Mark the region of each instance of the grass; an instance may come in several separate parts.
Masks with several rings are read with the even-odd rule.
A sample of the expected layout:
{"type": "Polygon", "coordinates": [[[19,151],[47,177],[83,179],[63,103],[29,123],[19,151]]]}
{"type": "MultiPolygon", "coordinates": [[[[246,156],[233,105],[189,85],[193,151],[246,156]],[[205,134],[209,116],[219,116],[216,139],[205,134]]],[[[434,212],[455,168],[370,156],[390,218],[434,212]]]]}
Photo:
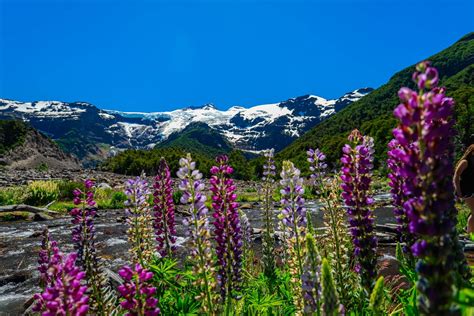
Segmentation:
{"type": "Polygon", "coordinates": [[[458,233],[462,234],[466,232],[466,230],[468,218],[471,212],[469,208],[466,204],[462,202],[463,203],[456,203],[456,207],[458,211],[458,221],[456,226],[458,233]]]}

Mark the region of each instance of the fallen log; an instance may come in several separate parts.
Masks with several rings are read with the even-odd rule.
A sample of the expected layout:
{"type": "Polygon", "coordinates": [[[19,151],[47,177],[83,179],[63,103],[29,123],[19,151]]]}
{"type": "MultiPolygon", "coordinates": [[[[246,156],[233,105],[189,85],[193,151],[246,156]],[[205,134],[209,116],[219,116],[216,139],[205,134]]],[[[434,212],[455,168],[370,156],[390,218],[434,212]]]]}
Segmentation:
{"type": "Polygon", "coordinates": [[[42,213],[59,214],[58,212],[50,210],[46,208],[37,207],[29,205],[23,204],[16,204],[18,205],[14,205],[0,206],[0,213],[10,212],[21,211],[32,213],[42,213]]]}

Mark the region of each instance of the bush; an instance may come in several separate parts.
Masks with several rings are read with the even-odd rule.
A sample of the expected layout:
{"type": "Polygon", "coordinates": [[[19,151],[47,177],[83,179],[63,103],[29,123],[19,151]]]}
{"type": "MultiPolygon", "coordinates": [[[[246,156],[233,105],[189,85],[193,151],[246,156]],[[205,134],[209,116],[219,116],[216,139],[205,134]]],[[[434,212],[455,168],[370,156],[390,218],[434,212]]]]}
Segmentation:
{"type": "Polygon", "coordinates": [[[62,201],[70,201],[74,198],[73,191],[75,189],[79,189],[84,192],[84,184],[81,182],[77,182],[69,180],[63,180],[58,182],[59,195],[58,199],[62,201]]]}
{"type": "Polygon", "coordinates": [[[17,186],[19,187],[14,187],[0,188],[0,205],[8,205],[24,203],[25,200],[27,196],[27,191],[26,193],[25,187],[21,187],[17,186]]]}
{"type": "Polygon", "coordinates": [[[28,185],[27,190],[27,197],[25,203],[36,206],[41,206],[57,200],[59,196],[59,186],[57,182],[49,181],[33,181],[28,185]]]}

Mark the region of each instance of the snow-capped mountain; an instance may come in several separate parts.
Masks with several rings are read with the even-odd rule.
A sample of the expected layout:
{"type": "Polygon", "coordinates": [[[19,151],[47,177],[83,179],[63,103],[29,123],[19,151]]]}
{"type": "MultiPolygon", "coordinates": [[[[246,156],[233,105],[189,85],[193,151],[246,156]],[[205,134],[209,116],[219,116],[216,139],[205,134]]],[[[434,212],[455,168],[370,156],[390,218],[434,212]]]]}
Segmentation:
{"type": "Polygon", "coordinates": [[[369,87],[347,93],[338,99],[328,100],[313,94],[290,99],[279,103],[267,104],[250,107],[233,106],[227,110],[219,110],[210,104],[199,107],[189,107],[173,111],[144,113],[140,112],[126,112],[102,110],[89,103],[79,102],[70,103],[55,101],[22,102],[0,99],[0,118],[16,117],[22,119],[59,142],[67,149],[82,158],[91,153],[97,153],[104,147],[114,147],[119,149],[132,148],[152,148],[172,134],[180,132],[191,123],[204,123],[221,133],[237,148],[248,151],[256,152],[273,147],[277,150],[281,149],[303,133],[323,120],[372,91],[369,87]],[[89,147],[89,153],[83,149],[89,147]]]}

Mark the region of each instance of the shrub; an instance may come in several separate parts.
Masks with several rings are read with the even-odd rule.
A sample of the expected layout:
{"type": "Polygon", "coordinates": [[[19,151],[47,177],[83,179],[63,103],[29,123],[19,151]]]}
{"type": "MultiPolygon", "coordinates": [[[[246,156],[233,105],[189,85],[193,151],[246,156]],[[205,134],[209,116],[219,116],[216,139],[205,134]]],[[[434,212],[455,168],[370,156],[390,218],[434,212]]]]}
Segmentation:
{"type": "Polygon", "coordinates": [[[7,205],[18,204],[23,203],[26,197],[26,192],[25,187],[16,186],[18,187],[14,187],[0,188],[0,205],[7,205]]]}
{"type": "Polygon", "coordinates": [[[59,195],[58,199],[62,201],[72,201],[74,197],[73,192],[73,190],[77,188],[81,190],[82,191],[84,191],[84,185],[82,182],[78,182],[69,180],[63,180],[58,182],[59,195]]]}
{"type": "Polygon", "coordinates": [[[25,203],[32,205],[37,206],[45,205],[58,199],[59,195],[59,187],[57,182],[49,181],[33,181],[28,185],[27,190],[28,191],[27,196],[25,203]]]}

